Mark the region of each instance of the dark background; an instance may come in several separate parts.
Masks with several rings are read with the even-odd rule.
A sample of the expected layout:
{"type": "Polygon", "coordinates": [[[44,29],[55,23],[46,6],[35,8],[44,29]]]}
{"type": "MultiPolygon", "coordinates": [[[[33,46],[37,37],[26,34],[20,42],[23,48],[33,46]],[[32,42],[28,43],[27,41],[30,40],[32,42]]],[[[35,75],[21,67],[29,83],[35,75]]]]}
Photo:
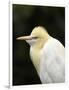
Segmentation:
{"type": "Polygon", "coordinates": [[[13,19],[13,28],[12,32],[13,38],[13,72],[12,70],[13,74],[13,85],[24,85],[35,84],[39,84],[41,83],[36,71],[30,59],[29,54],[29,48],[30,48],[28,44],[24,41],[17,41],[16,39],[17,37],[25,35],[29,35],[34,27],[37,26],[44,26],[47,30],[50,35],[56,38],[64,45],[65,45],[65,8],[63,7],[55,7],[43,6],[39,6],[25,5],[21,5],[13,4],[13,15],[12,13],[13,19]]]}

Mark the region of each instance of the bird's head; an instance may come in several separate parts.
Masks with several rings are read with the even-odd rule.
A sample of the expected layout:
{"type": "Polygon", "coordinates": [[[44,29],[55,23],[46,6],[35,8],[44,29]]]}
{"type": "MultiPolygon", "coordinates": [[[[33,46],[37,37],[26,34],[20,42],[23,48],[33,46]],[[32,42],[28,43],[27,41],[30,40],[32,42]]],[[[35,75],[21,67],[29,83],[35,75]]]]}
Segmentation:
{"type": "Polygon", "coordinates": [[[42,42],[43,44],[43,41],[47,40],[49,36],[49,35],[46,30],[46,29],[40,26],[38,26],[34,28],[29,36],[22,36],[17,38],[17,40],[26,40],[27,43],[29,43],[29,45],[36,45],[41,43],[42,42]]]}

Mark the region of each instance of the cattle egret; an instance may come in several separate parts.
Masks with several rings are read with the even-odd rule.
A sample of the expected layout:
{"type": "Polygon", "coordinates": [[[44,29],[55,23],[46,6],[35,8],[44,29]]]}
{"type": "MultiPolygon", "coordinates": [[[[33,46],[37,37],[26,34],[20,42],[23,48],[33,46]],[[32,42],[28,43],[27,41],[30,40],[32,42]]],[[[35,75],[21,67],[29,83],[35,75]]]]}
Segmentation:
{"type": "Polygon", "coordinates": [[[22,36],[17,38],[17,40],[26,40],[27,44],[28,42],[30,46],[30,56],[36,70],[40,79],[43,84],[46,83],[61,83],[65,81],[65,68],[64,53],[64,47],[61,43],[61,42],[49,35],[47,31],[44,27],[40,26],[38,26],[34,28],[30,36],[22,36]]]}

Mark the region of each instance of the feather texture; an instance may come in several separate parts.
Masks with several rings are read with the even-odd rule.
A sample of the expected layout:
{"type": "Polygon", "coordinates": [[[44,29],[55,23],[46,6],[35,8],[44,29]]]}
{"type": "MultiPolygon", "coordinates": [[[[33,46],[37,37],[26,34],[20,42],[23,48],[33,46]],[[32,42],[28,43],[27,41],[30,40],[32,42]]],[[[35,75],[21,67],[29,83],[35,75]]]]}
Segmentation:
{"type": "Polygon", "coordinates": [[[62,44],[57,40],[51,37],[46,43],[41,51],[40,67],[40,71],[39,75],[42,82],[43,83],[58,83],[66,81],[65,80],[65,68],[64,53],[64,48],[62,44]]]}

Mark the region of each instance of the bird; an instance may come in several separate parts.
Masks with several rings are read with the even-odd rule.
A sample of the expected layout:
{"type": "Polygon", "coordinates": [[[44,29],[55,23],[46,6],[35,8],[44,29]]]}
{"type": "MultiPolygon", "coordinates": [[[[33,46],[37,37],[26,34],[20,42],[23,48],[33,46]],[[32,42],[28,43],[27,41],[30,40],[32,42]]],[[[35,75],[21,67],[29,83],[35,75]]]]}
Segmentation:
{"type": "Polygon", "coordinates": [[[42,26],[38,26],[34,27],[30,35],[26,36],[23,36],[17,37],[17,40],[25,40],[30,46],[30,57],[33,64],[35,68],[40,79],[42,84],[51,83],[61,83],[65,82],[65,53],[63,44],[57,39],[53,37],[48,33],[47,29],[42,26]]]}

